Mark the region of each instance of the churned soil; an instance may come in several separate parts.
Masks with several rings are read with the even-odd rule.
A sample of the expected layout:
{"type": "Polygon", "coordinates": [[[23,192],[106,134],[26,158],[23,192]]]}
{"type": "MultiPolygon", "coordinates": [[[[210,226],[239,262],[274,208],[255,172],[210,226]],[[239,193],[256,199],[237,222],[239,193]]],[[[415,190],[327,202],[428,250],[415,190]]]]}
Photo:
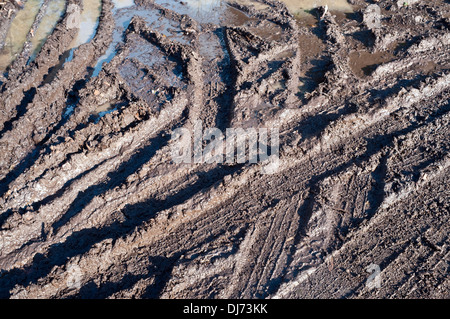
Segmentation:
{"type": "MultiPolygon", "coordinates": [[[[349,1],[355,12],[339,12],[323,7],[295,16],[284,3],[273,0],[228,1],[217,14],[201,14],[181,1],[137,0],[130,7],[116,8],[110,0],[103,0],[95,34],[91,40],[73,49],[71,44],[79,29],[69,27],[74,13],[66,10],[34,59],[27,45],[0,78],[0,298],[450,298],[449,264],[450,194],[450,4],[448,0],[410,1],[349,1]],[[267,175],[262,164],[176,164],[171,157],[172,133],[177,127],[192,130],[198,121],[206,128],[278,128],[280,148],[276,170],[267,175]],[[370,283],[371,270],[378,269],[378,287],[370,283]],[[377,16],[367,7],[376,4],[380,10],[377,16]]],[[[0,10],[0,40],[2,44],[18,7],[9,2],[0,10]]],[[[82,8],[84,0],[68,0],[66,4],[82,8]]]]}

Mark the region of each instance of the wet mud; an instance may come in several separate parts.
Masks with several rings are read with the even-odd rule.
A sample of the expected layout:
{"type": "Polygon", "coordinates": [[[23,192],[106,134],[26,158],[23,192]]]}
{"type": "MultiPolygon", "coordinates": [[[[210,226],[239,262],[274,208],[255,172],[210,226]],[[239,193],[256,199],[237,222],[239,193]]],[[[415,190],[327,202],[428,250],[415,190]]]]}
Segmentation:
{"type": "Polygon", "coordinates": [[[8,0],[0,10],[0,298],[448,298],[450,294],[449,188],[450,158],[450,6],[447,0],[416,1],[406,6],[397,1],[153,0],[27,0],[23,9],[8,0]],[[275,170],[266,175],[265,164],[178,164],[173,161],[171,133],[178,128],[193,130],[199,121],[206,128],[278,128],[281,153],[275,170]],[[379,269],[379,287],[369,285],[370,269],[379,269]]]}

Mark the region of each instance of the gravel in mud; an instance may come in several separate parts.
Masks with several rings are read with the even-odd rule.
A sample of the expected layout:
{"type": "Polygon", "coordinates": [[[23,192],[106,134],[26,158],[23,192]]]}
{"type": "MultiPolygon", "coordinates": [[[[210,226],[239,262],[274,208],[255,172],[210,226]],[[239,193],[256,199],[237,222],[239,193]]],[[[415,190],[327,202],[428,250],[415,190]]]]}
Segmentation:
{"type": "MultiPolygon", "coordinates": [[[[99,16],[86,20],[95,32],[79,41],[79,27],[71,27],[84,7],[99,7],[94,0],[68,0],[61,15],[38,52],[33,52],[33,38],[52,0],[43,2],[20,49],[0,77],[0,298],[450,298],[449,183],[450,169],[450,4],[448,0],[410,1],[341,1],[305,12],[302,6],[294,13],[293,1],[257,0],[214,1],[102,0],[99,16]],[[279,160],[267,171],[268,163],[221,163],[178,164],[173,161],[171,133],[178,128],[194,131],[199,121],[206,128],[277,128],[279,132],[279,160]]],[[[20,8],[9,0],[0,7],[0,49],[4,53],[9,31],[20,8]]]]}

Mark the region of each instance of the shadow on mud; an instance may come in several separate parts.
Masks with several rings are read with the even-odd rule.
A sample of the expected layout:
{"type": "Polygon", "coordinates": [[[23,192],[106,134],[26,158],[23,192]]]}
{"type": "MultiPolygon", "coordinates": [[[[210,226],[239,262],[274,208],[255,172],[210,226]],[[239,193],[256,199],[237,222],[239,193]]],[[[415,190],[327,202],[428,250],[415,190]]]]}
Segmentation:
{"type": "MultiPolygon", "coordinates": [[[[164,200],[150,199],[140,203],[125,206],[122,212],[126,219],[123,223],[117,221],[106,227],[85,229],[73,233],[62,243],[55,244],[50,247],[46,255],[36,254],[31,265],[20,270],[0,271],[0,298],[8,298],[12,288],[17,285],[28,285],[36,282],[50,273],[54,266],[60,266],[66,263],[68,259],[88,252],[93,245],[109,238],[115,240],[125,236],[153,217],[159,212],[182,203],[200,191],[222,181],[226,175],[230,175],[241,169],[242,165],[231,167],[218,167],[208,172],[198,173],[199,178],[195,183],[164,200]]],[[[148,147],[124,164],[115,172],[110,174],[110,182],[99,184],[80,194],[66,214],[57,222],[53,225],[55,229],[62,226],[69,219],[77,214],[96,196],[121,183],[141,165],[148,161],[158,149],[168,142],[168,137],[158,136],[148,147]]],[[[178,252],[170,258],[160,257],[151,257],[150,260],[158,261],[144,277],[148,277],[155,273],[166,274],[158,278],[155,285],[149,287],[146,295],[156,297],[169,278],[170,268],[183,252],[178,252]]],[[[94,297],[93,293],[98,293],[98,289],[94,289],[91,282],[81,289],[79,297],[94,297]]],[[[104,294],[112,293],[109,286],[114,286],[114,283],[105,283],[101,288],[104,294]]],[[[131,281],[129,285],[143,277],[128,276],[131,281]]],[[[123,279],[121,285],[125,284],[123,279]]]]}

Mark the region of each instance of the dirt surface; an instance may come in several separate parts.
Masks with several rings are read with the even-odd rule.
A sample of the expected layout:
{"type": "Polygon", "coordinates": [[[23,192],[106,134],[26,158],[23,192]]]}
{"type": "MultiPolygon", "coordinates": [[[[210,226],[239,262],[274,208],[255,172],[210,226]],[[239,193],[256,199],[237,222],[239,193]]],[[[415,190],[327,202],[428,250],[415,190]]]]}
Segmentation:
{"type": "MultiPolygon", "coordinates": [[[[355,11],[340,12],[321,7],[294,15],[283,3],[271,0],[229,1],[209,11],[192,6],[192,1],[139,0],[126,6],[103,0],[95,34],[88,42],[72,48],[71,44],[80,29],[70,27],[74,12],[66,10],[34,59],[27,44],[0,78],[0,298],[450,298],[450,190],[449,184],[450,166],[450,2],[446,0],[412,1],[349,1],[355,11]],[[175,164],[171,156],[172,130],[179,128],[193,129],[198,120],[207,128],[279,128],[280,153],[277,170],[265,175],[264,164],[175,164]]],[[[19,8],[9,1],[0,10],[0,47],[19,8]]],[[[68,0],[66,5],[86,6],[85,0],[68,0]]],[[[33,27],[38,27],[41,18],[38,13],[33,27]]]]}

